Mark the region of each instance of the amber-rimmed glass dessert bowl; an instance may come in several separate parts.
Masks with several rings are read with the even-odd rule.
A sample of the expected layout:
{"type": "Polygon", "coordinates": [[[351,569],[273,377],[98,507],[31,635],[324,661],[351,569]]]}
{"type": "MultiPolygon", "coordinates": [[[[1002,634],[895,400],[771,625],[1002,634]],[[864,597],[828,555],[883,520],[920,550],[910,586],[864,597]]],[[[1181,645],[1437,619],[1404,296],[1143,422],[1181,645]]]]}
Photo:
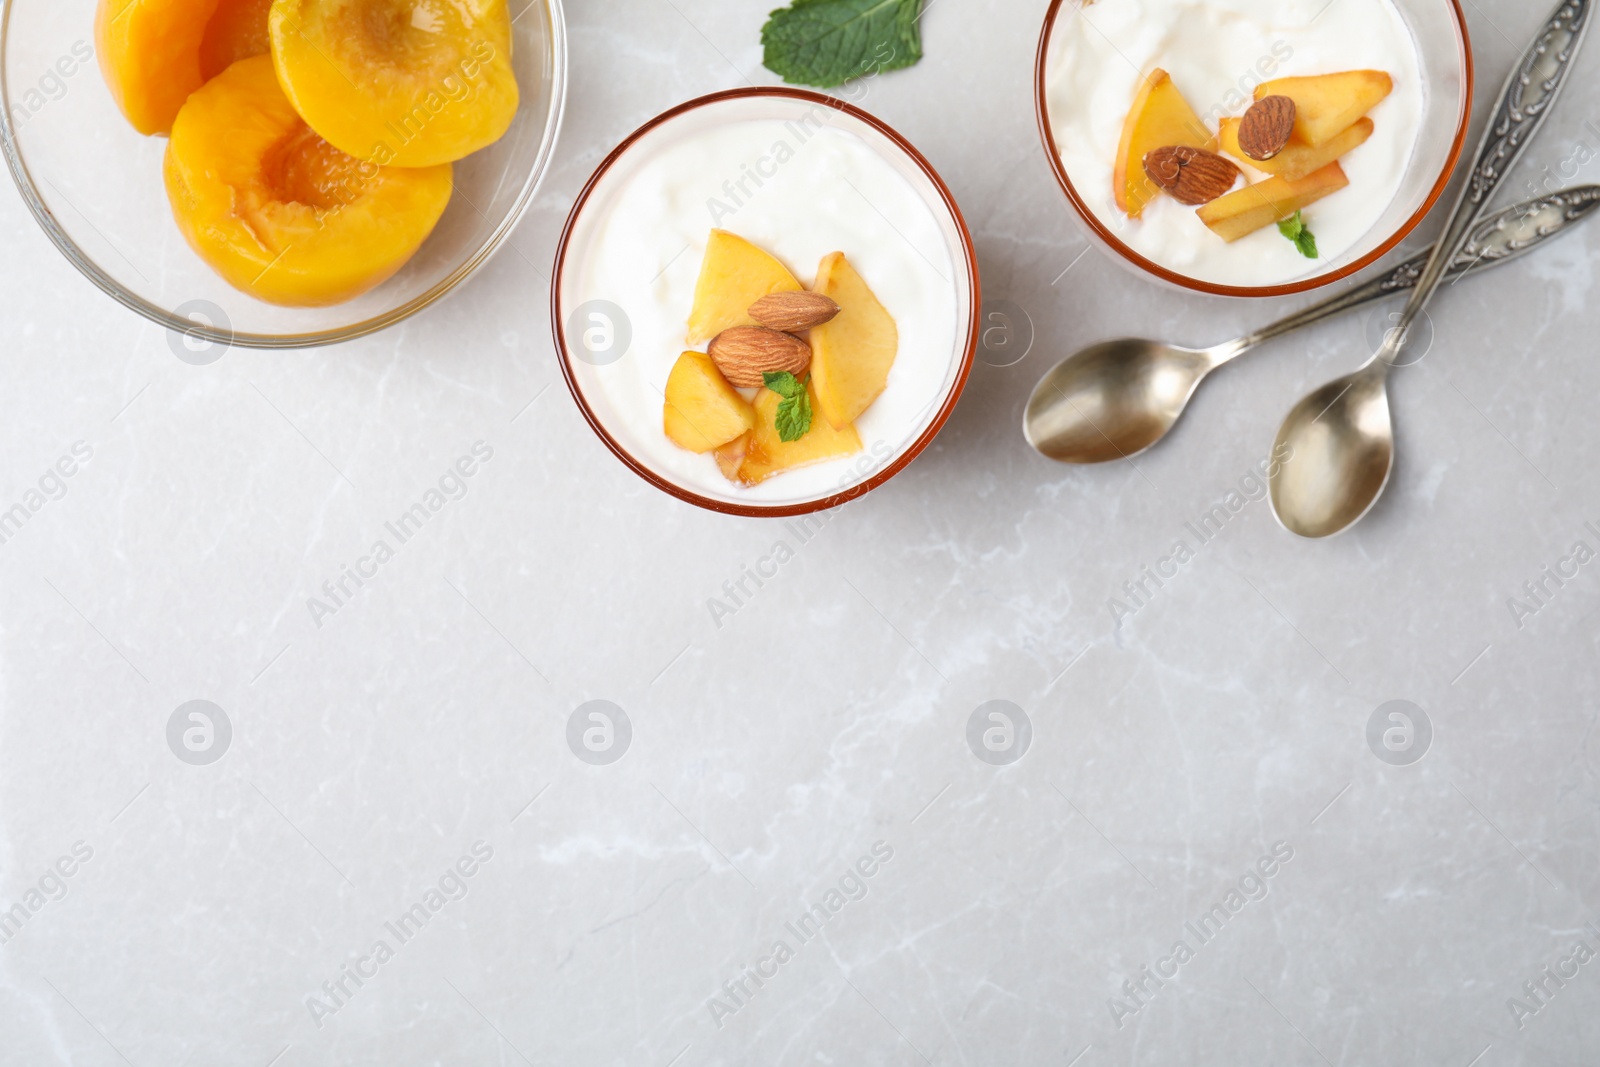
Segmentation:
{"type": "Polygon", "coordinates": [[[1186,290],[1226,296],[1277,296],[1308,291],[1352,275],[1392,250],[1419,224],[1443,194],[1461,154],[1471,116],[1473,55],[1458,0],[1114,0],[1053,0],[1046,16],[1036,59],[1036,111],[1045,152],[1072,210],[1102,249],[1137,273],[1186,290]]]}
{"type": "Polygon", "coordinates": [[[553,276],[552,319],[558,353],[572,394],[600,440],[629,468],[667,493],[711,510],[742,515],[793,515],[836,506],[885,483],[927,447],[951,413],[971,367],[977,343],[979,282],[973,243],[953,197],[930,163],[887,124],[839,99],[789,88],[752,88],[714,94],[674,107],[631,134],[602,162],[576,201],[560,243],[553,276]]]}

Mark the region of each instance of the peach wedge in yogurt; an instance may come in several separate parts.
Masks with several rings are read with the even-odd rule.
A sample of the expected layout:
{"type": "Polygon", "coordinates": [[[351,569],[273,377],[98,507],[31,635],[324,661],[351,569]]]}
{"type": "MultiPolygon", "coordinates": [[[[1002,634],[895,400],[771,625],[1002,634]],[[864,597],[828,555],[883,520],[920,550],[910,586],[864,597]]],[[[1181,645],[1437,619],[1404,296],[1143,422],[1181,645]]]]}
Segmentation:
{"type": "Polygon", "coordinates": [[[664,390],[663,429],[669,440],[692,453],[712,453],[722,474],[737,485],[752,486],[783,472],[861,452],[862,440],[854,424],[884,391],[899,348],[896,323],[842,251],[824,256],[811,289],[804,288],[791,271],[769,252],[730,231],[711,231],[688,319],[687,344],[707,343],[706,351],[685,350],[672,368],[664,390]]]}

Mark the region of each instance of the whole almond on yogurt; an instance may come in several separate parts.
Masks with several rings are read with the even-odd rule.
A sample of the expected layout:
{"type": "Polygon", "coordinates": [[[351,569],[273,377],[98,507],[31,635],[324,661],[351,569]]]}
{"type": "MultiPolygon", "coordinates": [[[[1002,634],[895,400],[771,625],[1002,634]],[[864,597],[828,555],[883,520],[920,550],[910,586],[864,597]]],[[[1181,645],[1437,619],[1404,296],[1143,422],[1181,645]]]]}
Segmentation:
{"type": "Polygon", "coordinates": [[[738,326],[724,330],[711,341],[707,351],[714,364],[732,386],[743,388],[761,387],[764,383],[763,373],[785,371],[800,376],[809,367],[812,357],[811,349],[804,341],[787,333],[763,327],[738,326]]]}
{"type": "Polygon", "coordinates": [[[1189,146],[1167,146],[1148,152],[1143,162],[1146,173],[1154,183],[1181,203],[1192,206],[1208,204],[1230,190],[1240,173],[1235,165],[1217,154],[1189,146]]]}
{"type": "Polygon", "coordinates": [[[772,293],[757,300],[749,309],[750,316],[759,324],[770,329],[790,333],[795,333],[822,325],[836,317],[841,309],[832,299],[823,294],[801,290],[772,293]]]}
{"type": "Polygon", "coordinates": [[[1238,130],[1239,149],[1247,156],[1258,161],[1271,160],[1286,147],[1293,133],[1297,116],[1297,105],[1291,97],[1279,95],[1265,97],[1253,104],[1241,120],[1238,130]]]}

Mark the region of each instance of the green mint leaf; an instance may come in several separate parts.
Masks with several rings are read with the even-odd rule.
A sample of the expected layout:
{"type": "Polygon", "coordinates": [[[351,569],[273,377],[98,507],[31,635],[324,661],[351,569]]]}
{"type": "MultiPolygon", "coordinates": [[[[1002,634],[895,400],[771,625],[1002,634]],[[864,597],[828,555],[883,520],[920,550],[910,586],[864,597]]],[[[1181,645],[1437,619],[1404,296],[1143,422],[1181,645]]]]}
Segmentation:
{"type": "Polygon", "coordinates": [[[1294,216],[1278,223],[1279,232],[1294,244],[1303,257],[1316,260],[1319,256],[1315,235],[1305,225],[1302,211],[1297,211],[1294,216]]]}
{"type": "Polygon", "coordinates": [[[781,442],[792,442],[800,440],[811,429],[813,418],[812,408],[809,394],[803,391],[795,397],[783,400],[778,407],[775,418],[775,423],[781,442]]]}
{"type": "Polygon", "coordinates": [[[761,33],[765,66],[789,83],[832,88],[858,78],[914,65],[922,56],[919,21],[924,0],[794,0],[789,6],[772,12],[761,33]]]}
{"type": "Polygon", "coordinates": [[[787,400],[793,400],[804,395],[805,391],[804,384],[797,379],[791,372],[763,372],[763,379],[765,387],[787,400]]]}
{"type": "Polygon", "coordinates": [[[766,388],[783,398],[775,412],[775,424],[782,442],[797,441],[811,429],[813,415],[810,397],[806,387],[809,375],[805,381],[796,378],[793,373],[785,372],[763,372],[763,381],[766,388]]]}

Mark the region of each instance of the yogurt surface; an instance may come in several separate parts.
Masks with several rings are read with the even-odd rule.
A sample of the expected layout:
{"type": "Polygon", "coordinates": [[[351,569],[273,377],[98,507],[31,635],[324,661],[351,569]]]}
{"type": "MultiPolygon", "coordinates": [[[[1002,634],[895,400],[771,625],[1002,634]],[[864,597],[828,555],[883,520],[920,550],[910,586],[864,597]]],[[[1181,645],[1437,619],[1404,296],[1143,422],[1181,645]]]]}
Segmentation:
{"type": "MultiPolygon", "coordinates": [[[[1059,15],[1046,72],[1048,117],[1065,167],[1076,190],[1103,225],[1139,254],[1182,275],[1218,284],[1252,286],[1282,283],[1322,271],[1363,242],[1401,189],[1424,113],[1425,88],[1419,54],[1407,25],[1392,0],[1095,0],[1085,8],[1070,0],[1059,15]],[[1376,68],[1394,79],[1393,92],[1368,114],[1376,126],[1372,137],[1340,160],[1351,184],[1307,208],[1304,217],[1318,240],[1319,259],[1307,260],[1272,226],[1230,244],[1213,234],[1188,206],[1158,195],[1135,221],[1116,207],[1112,177],[1124,122],[1141,81],[1155,68],[1165,69],[1196,112],[1213,132],[1222,117],[1243,115],[1258,84],[1274,78],[1376,68]]],[[[1240,163],[1249,181],[1266,177],[1240,163]]]]}
{"type": "Polygon", "coordinates": [[[890,161],[823,107],[807,120],[736,119],[681,136],[662,126],[610,172],[585,208],[584,232],[574,234],[573,247],[584,249],[567,269],[565,307],[603,300],[622,309],[632,338],[622,359],[600,367],[574,362],[586,398],[606,428],[630,454],[670,480],[705,496],[742,503],[787,503],[824,497],[866,479],[911,445],[937,414],[958,362],[958,287],[944,229],[923,196],[890,161]],[[824,255],[842,250],[896,321],[900,346],[884,392],[856,422],[864,450],[852,456],[778,474],[753,487],[736,486],[721,474],[713,457],[684,451],[664,436],[662,421],[665,380],[685,345],[686,325],[709,233],[713,227],[731,231],[772,253],[808,288],[824,255]]]}

